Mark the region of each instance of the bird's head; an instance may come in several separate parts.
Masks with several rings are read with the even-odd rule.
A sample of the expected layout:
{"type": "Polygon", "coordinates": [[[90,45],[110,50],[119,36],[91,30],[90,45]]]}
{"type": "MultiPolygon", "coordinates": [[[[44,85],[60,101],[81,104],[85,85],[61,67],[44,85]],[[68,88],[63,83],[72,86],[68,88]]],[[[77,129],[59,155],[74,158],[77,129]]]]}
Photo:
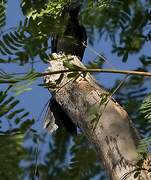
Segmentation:
{"type": "Polygon", "coordinates": [[[65,13],[67,13],[71,16],[69,17],[78,17],[78,15],[80,11],[81,6],[82,4],[80,0],[72,0],[71,2],[66,5],[64,9],[65,13]]]}

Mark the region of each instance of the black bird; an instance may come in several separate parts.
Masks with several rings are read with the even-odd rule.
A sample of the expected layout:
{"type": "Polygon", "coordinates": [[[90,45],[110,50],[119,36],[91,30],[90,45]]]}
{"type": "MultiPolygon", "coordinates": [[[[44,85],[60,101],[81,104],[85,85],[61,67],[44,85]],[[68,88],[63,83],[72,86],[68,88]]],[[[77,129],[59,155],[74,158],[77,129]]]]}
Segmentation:
{"type": "Polygon", "coordinates": [[[69,18],[67,23],[66,28],[63,34],[64,35],[57,35],[52,38],[52,53],[56,52],[57,53],[62,52],[66,54],[69,54],[78,56],[82,62],[83,54],[84,56],[85,47],[83,44],[83,43],[85,44],[87,43],[87,39],[86,32],[84,26],[83,26],[79,24],[78,15],[80,10],[80,6],[79,6],[75,8],[70,8],[69,11],[69,18]]]}
{"type": "MultiPolygon", "coordinates": [[[[85,46],[83,46],[83,42],[85,45],[87,42],[87,38],[85,28],[79,24],[78,17],[79,12],[80,10],[80,6],[76,7],[72,7],[68,8],[69,18],[67,23],[66,28],[63,35],[61,36],[57,35],[52,38],[52,53],[57,53],[61,52],[67,54],[75,55],[79,57],[81,61],[83,57],[85,49],[85,46]]],[[[58,103],[55,99],[55,98],[53,95],[52,97],[49,104],[49,108],[50,112],[49,114],[50,116],[45,121],[45,128],[47,128],[49,132],[53,131],[53,127],[55,131],[55,127],[56,123],[59,127],[62,124],[66,128],[67,132],[68,132],[72,134],[77,134],[77,128],[73,123],[69,116],[67,114],[58,103]]]]}

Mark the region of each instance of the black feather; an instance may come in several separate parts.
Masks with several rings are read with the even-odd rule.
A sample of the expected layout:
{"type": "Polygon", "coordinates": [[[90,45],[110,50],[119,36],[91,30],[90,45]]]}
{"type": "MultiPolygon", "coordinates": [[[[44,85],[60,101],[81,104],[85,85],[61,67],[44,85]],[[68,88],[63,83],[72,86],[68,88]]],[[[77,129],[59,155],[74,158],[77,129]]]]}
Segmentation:
{"type": "Polygon", "coordinates": [[[52,98],[49,104],[50,111],[52,112],[55,119],[55,123],[59,126],[59,129],[62,125],[66,128],[67,132],[71,133],[72,134],[77,134],[77,130],[76,126],[75,126],[70,118],[67,114],[57,102],[54,98],[52,98]]]}
{"type": "Polygon", "coordinates": [[[68,22],[66,26],[64,34],[62,36],[56,35],[52,38],[52,53],[56,52],[57,53],[62,52],[66,54],[76,55],[77,56],[82,60],[84,54],[85,48],[86,47],[82,45],[84,44],[82,43],[87,44],[87,40],[86,31],[84,27],[85,26],[80,25],[78,19],[78,15],[80,8],[81,7],[77,7],[77,8],[69,10],[69,17],[68,22]]]}

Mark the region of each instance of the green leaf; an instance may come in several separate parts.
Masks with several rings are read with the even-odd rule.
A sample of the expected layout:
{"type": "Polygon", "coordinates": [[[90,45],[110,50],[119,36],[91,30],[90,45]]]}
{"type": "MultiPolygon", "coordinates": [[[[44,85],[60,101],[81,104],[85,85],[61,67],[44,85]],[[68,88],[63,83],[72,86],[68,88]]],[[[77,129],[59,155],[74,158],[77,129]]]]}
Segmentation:
{"type": "Polygon", "coordinates": [[[13,177],[13,179],[18,179],[18,177],[22,175],[22,170],[20,166],[20,161],[23,157],[27,156],[27,151],[22,147],[24,134],[18,134],[14,135],[0,135],[0,165],[1,169],[0,170],[0,174],[4,176],[0,179],[10,179],[10,177],[13,177]]]}
{"type": "Polygon", "coordinates": [[[5,26],[6,22],[6,3],[8,2],[4,0],[0,2],[0,30],[5,26]]]}
{"type": "Polygon", "coordinates": [[[27,53],[23,51],[22,52],[20,51],[21,52],[16,52],[16,54],[20,60],[21,61],[21,65],[23,65],[28,62],[28,60],[29,58],[27,53]]]}
{"type": "MultiPolygon", "coordinates": [[[[11,102],[16,98],[13,97],[8,98],[4,103],[3,101],[3,106],[5,106],[11,102]]],[[[5,99],[6,99],[6,98],[5,97],[5,99]]]]}
{"type": "Polygon", "coordinates": [[[128,52],[125,52],[122,60],[124,62],[126,62],[128,58],[128,52]]]}
{"type": "Polygon", "coordinates": [[[1,91],[0,92],[0,103],[4,102],[3,101],[7,96],[7,94],[5,92],[1,91]]]}
{"type": "Polygon", "coordinates": [[[27,130],[34,124],[35,120],[33,119],[26,119],[28,120],[24,120],[26,121],[22,123],[20,129],[23,131],[27,130]]]}
{"type": "Polygon", "coordinates": [[[15,116],[24,111],[24,109],[19,109],[17,110],[16,110],[12,112],[11,112],[6,116],[8,120],[9,119],[13,119],[15,116]]]}
{"type": "Polygon", "coordinates": [[[19,102],[19,100],[17,100],[13,101],[9,106],[9,109],[13,109],[19,102]]]}
{"type": "Polygon", "coordinates": [[[108,101],[109,93],[102,93],[100,96],[100,105],[103,105],[108,101]]]}
{"type": "Polygon", "coordinates": [[[140,112],[144,115],[147,120],[151,121],[151,114],[150,116],[151,112],[151,94],[149,94],[144,100],[140,108],[140,112]]]}
{"type": "Polygon", "coordinates": [[[77,74],[79,76],[80,75],[79,72],[75,72],[67,74],[67,76],[69,79],[72,78],[77,78],[77,74]]]}
{"type": "MultiPolygon", "coordinates": [[[[30,124],[34,123],[34,119],[29,119],[28,117],[30,114],[23,109],[25,108],[17,108],[20,102],[20,101],[15,99],[15,97],[11,96],[10,98],[8,94],[9,93],[12,87],[11,85],[10,87],[5,90],[6,91],[1,91],[0,94],[0,117],[5,117],[6,120],[12,120],[8,122],[13,124],[14,127],[14,124],[18,124],[20,122],[24,124],[23,128],[23,132],[24,130],[25,132],[27,125],[32,125],[30,124]],[[26,124],[26,120],[28,121],[26,124]]],[[[11,129],[12,131],[14,130],[12,129],[11,129]]],[[[1,119],[0,121],[1,123],[1,119]]]]}
{"type": "Polygon", "coordinates": [[[0,51],[1,51],[3,55],[10,54],[8,55],[13,55],[13,52],[7,47],[5,43],[0,40],[0,51]]]}
{"type": "Polygon", "coordinates": [[[20,83],[13,86],[12,91],[13,92],[17,95],[19,95],[25,92],[30,91],[33,89],[28,87],[31,86],[33,82],[32,80],[28,80],[30,81],[25,81],[23,82],[25,83],[21,82],[20,83]]]}
{"type": "Polygon", "coordinates": [[[16,51],[17,50],[19,49],[14,46],[13,45],[13,41],[9,35],[7,34],[3,36],[3,41],[6,45],[7,43],[7,46],[11,49],[16,51]]]}
{"type": "Polygon", "coordinates": [[[72,71],[73,70],[74,71],[78,71],[79,69],[79,71],[83,70],[83,68],[74,64],[72,64],[68,61],[63,61],[63,65],[67,68],[72,71]]]}

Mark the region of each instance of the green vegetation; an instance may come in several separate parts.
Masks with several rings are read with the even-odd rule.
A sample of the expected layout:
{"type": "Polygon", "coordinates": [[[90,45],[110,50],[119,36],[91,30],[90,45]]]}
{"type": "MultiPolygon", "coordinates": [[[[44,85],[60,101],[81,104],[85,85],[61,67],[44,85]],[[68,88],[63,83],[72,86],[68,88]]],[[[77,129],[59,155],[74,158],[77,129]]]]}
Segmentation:
{"type": "MultiPolygon", "coordinates": [[[[38,133],[34,127],[36,121],[31,115],[32,111],[28,112],[23,108],[21,108],[21,103],[18,95],[27,91],[32,91],[32,85],[38,78],[36,67],[37,57],[41,64],[46,64],[49,60],[51,53],[51,36],[58,34],[63,35],[69,15],[67,10],[69,6],[73,6],[77,3],[76,0],[39,0],[35,1],[29,0],[22,0],[20,5],[24,18],[17,26],[7,30],[6,26],[7,24],[7,0],[0,0],[0,66],[9,65],[21,67],[32,64],[26,73],[19,73],[13,72],[13,67],[11,72],[4,70],[0,68],[0,149],[0,171],[1,179],[22,179],[26,177],[33,180],[36,176],[42,179],[53,179],[58,180],[63,179],[68,180],[87,180],[96,176],[102,180],[106,178],[104,171],[101,168],[96,155],[92,148],[88,143],[81,132],[77,137],[72,137],[67,134],[62,126],[52,137],[44,132],[38,133]]],[[[145,53],[145,49],[151,42],[151,32],[150,28],[151,22],[151,1],[131,0],[91,0],[81,1],[80,22],[86,27],[88,39],[88,42],[93,45],[96,33],[98,34],[100,39],[106,37],[112,44],[112,52],[121,58],[121,61],[127,63],[130,55],[136,55],[136,60],[140,67],[136,70],[143,71],[150,71],[151,67],[151,56],[145,53]]],[[[147,149],[150,143],[151,125],[151,110],[150,79],[143,76],[130,76],[116,92],[114,91],[118,86],[121,81],[117,80],[112,88],[116,97],[126,109],[142,135],[145,139],[142,141],[140,146],[141,150],[147,149]]],[[[103,67],[102,59],[101,57],[90,63],[89,67],[98,68],[103,67]]],[[[71,70],[70,78],[76,77],[78,73],[72,72],[71,64],[66,64],[71,70]]]]}

